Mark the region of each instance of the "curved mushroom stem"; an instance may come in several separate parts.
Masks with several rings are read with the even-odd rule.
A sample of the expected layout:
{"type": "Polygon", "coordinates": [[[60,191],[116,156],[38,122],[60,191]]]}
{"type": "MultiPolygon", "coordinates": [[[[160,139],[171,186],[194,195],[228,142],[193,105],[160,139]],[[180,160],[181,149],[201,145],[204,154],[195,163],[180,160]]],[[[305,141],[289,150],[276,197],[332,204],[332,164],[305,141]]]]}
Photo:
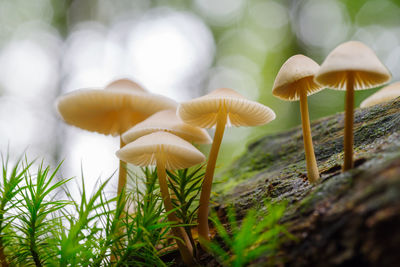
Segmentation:
{"type": "Polygon", "coordinates": [[[208,221],[209,203],[212,185],[215,167],[218,154],[220,146],[223,136],[227,119],[227,113],[225,105],[221,106],[217,116],[216,130],[215,132],[213,141],[208,160],[200,197],[198,215],[198,227],[199,241],[209,241],[209,230],[208,221]]]}
{"type": "Polygon", "coordinates": [[[310,183],[314,183],[320,178],[317,164],[313,147],[308,110],[307,97],[307,92],[304,90],[300,90],[300,105],[302,125],[305,154],[308,179],[310,183]]]}
{"type": "MultiPolygon", "coordinates": [[[[119,162],[119,176],[117,194],[119,195],[124,187],[126,186],[127,178],[127,176],[126,163],[121,160],[119,162]]],[[[122,148],[126,145],[125,144],[123,141],[121,135],[120,138],[120,148],[122,148]]]]}
{"type": "MultiPolygon", "coordinates": [[[[166,178],[165,161],[163,156],[159,155],[156,160],[157,164],[157,173],[159,181],[160,188],[161,194],[166,212],[168,212],[168,218],[169,222],[173,222],[178,223],[179,221],[174,212],[170,212],[173,208],[170,196],[166,178]]],[[[184,263],[189,266],[194,266],[195,264],[193,257],[193,248],[187,235],[183,228],[184,227],[171,227],[173,235],[177,237],[176,242],[184,263]]]]}
{"type": "Polygon", "coordinates": [[[344,138],[344,163],[342,171],[346,171],[353,168],[353,132],[354,110],[354,79],[352,74],[348,74],[347,78],[346,87],[346,92],[345,115],[344,138]]]}

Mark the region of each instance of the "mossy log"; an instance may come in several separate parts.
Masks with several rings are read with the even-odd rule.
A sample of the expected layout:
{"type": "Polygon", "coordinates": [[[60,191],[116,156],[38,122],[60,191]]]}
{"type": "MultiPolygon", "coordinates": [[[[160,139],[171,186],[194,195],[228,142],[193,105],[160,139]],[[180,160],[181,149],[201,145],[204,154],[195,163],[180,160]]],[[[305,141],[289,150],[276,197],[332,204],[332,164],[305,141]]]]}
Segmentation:
{"type": "MultiPolygon", "coordinates": [[[[223,211],[225,207],[233,203],[238,213],[243,216],[249,208],[261,204],[265,198],[274,201],[288,200],[288,208],[281,222],[288,225],[288,230],[298,238],[297,242],[289,241],[284,244],[279,254],[284,266],[400,266],[400,99],[388,103],[355,111],[354,140],[355,168],[342,174],[341,167],[343,160],[343,135],[344,117],[342,113],[312,122],[313,141],[321,179],[315,186],[307,182],[302,132],[300,127],[282,133],[266,136],[249,145],[247,152],[222,174],[222,180],[226,180],[229,188],[219,187],[219,197],[215,198],[217,211],[223,211]]],[[[262,258],[253,263],[254,266],[264,266],[267,259],[262,258]]]]}

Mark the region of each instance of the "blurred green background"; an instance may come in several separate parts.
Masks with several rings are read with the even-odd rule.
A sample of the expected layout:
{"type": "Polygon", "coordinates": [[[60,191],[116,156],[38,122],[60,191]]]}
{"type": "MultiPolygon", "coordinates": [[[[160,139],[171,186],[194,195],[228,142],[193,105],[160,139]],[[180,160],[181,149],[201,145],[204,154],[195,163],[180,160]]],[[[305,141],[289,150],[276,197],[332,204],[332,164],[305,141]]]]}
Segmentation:
{"type": "MultiPolygon", "coordinates": [[[[259,136],[284,130],[299,125],[300,119],[298,103],[282,101],[273,97],[271,92],[274,79],[283,62],[291,56],[299,53],[309,56],[320,64],[332,49],[341,43],[350,40],[359,40],[371,47],[392,73],[394,82],[400,79],[400,0],[229,0],[158,1],[154,0],[0,0],[0,149],[4,153],[8,148],[13,156],[17,156],[27,147],[30,157],[45,158],[50,164],[65,159],[62,171],[65,176],[79,176],[81,164],[87,177],[92,179],[111,174],[117,167],[117,159],[114,154],[118,147],[118,139],[86,132],[63,124],[55,113],[54,102],[57,96],[81,88],[102,87],[115,78],[128,77],[142,84],[150,91],[183,101],[199,96],[219,87],[229,87],[272,108],[277,114],[276,120],[266,126],[250,128],[231,128],[226,131],[218,165],[221,169],[243,152],[247,144],[259,136]]],[[[311,121],[344,110],[344,92],[324,90],[309,98],[311,121]]],[[[357,105],[377,89],[356,92],[357,105]]],[[[208,153],[209,147],[203,147],[203,152],[208,153]]]]}

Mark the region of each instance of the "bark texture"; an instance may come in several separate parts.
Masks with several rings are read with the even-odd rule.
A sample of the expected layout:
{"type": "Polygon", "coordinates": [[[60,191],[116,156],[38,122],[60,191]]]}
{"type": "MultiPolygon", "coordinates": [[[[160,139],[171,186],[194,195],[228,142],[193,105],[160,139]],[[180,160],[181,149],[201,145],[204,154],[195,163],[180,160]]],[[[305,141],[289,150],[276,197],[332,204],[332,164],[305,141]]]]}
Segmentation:
{"type": "MultiPolygon", "coordinates": [[[[320,181],[313,186],[306,180],[306,168],[301,127],[282,133],[266,136],[248,146],[248,151],[225,172],[219,180],[225,180],[218,189],[219,195],[215,209],[223,212],[227,205],[234,203],[239,214],[243,216],[250,207],[257,206],[265,199],[275,201],[288,200],[288,207],[282,222],[288,225],[289,231],[297,237],[299,241],[289,241],[285,243],[280,254],[285,266],[399,266],[400,261],[400,98],[395,101],[365,109],[356,109],[354,119],[354,158],[355,168],[341,174],[343,159],[343,137],[344,117],[342,113],[315,121],[311,125],[315,152],[321,177],[320,181]]],[[[264,266],[267,259],[260,258],[252,265],[264,266]]]]}

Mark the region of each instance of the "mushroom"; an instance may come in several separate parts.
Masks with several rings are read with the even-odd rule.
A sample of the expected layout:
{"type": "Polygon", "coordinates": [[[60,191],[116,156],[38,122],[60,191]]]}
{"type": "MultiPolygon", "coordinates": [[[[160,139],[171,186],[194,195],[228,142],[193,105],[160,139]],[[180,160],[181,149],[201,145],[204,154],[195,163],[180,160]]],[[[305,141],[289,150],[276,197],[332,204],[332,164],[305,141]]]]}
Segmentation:
{"type": "Polygon", "coordinates": [[[303,135],[308,180],[312,183],[316,182],[319,178],[319,173],[313,147],[312,140],[307,101],[307,96],[316,93],[324,88],[313,81],[315,73],[319,70],[319,65],[311,59],[303,55],[296,55],[291,57],[283,64],[276,77],[273,87],[273,95],[285,101],[295,101],[300,100],[300,106],[303,135]]]}
{"type": "MultiPolygon", "coordinates": [[[[166,212],[168,213],[168,220],[173,223],[177,223],[178,219],[174,213],[166,178],[166,169],[171,170],[187,168],[205,161],[205,156],[190,143],[170,133],[162,131],[158,131],[141,137],[130,143],[116,152],[117,157],[124,161],[140,166],[156,165],[158,178],[159,179],[160,189],[166,212]]],[[[177,238],[176,241],[180,252],[185,263],[189,265],[193,265],[192,246],[186,233],[182,227],[172,227],[172,231],[177,238]]]]}
{"type": "Polygon", "coordinates": [[[224,131],[226,125],[231,126],[253,126],[265,124],[275,119],[275,113],[268,107],[256,102],[248,100],[238,93],[231,89],[221,88],[214,91],[206,95],[180,104],[177,112],[183,121],[190,124],[204,128],[209,128],[216,126],[214,137],[209,156],[201,192],[198,214],[198,232],[200,240],[209,240],[208,213],[209,209],[209,203],[215,166],[224,131]]]}
{"type": "Polygon", "coordinates": [[[169,132],[180,137],[185,140],[191,143],[206,144],[211,143],[211,139],[207,131],[199,127],[194,126],[184,123],[176,114],[176,110],[164,110],[156,113],[149,117],[145,120],[137,124],[131,128],[127,131],[121,136],[124,143],[129,143],[133,141],[142,136],[158,131],[164,131],[169,132]]]}
{"type": "Polygon", "coordinates": [[[400,96],[400,82],[396,82],[394,83],[384,87],[372,95],[367,98],[361,103],[360,107],[362,108],[369,107],[375,105],[392,100],[400,96]]]}
{"type": "MultiPolygon", "coordinates": [[[[59,113],[66,123],[73,125],[82,129],[107,135],[117,136],[120,135],[134,125],[142,121],[154,113],[161,110],[168,109],[176,109],[177,103],[169,98],[159,95],[152,94],[148,92],[136,83],[127,79],[119,79],[106,86],[104,90],[92,89],[83,89],[74,91],[58,98],[56,104],[59,113]]],[[[120,160],[118,188],[118,195],[126,184],[126,167],[120,160]]],[[[120,147],[124,147],[124,142],[120,138],[120,147]]]]}
{"type": "Polygon", "coordinates": [[[380,61],[372,50],[363,43],[356,41],[350,41],[340,45],[333,50],[324,61],[315,76],[315,81],[323,86],[338,90],[346,90],[345,113],[344,140],[344,160],[343,171],[350,170],[353,166],[353,136],[354,104],[354,90],[362,90],[376,87],[385,83],[391,79],[391,75],[387,69],[380,61]]]}

